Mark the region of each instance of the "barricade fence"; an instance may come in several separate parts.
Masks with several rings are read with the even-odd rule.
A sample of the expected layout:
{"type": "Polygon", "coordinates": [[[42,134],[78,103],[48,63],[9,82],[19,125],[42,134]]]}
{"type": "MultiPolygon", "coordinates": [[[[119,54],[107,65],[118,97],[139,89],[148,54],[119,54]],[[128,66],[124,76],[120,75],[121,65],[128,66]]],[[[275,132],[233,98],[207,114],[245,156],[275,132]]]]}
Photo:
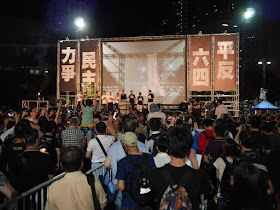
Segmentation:
{"type": "MultiPolygon", "coordinates": [[[[65,172],[64,172],[60,174],[51,179],[36,186],[21,194],[17,197],[0,204],[0,210],[27,210],[31,209],[42,210],[46,207],[45,206],[48,196],[48,186],[52,184],[54,182],[64,177],[65,176],[65,172]]],[[[87,171],[86,174],[94,173],[94,174],[98,176],[100,175],[104,175],[105,169],[103,164],[100,165],[87,171]]]]}

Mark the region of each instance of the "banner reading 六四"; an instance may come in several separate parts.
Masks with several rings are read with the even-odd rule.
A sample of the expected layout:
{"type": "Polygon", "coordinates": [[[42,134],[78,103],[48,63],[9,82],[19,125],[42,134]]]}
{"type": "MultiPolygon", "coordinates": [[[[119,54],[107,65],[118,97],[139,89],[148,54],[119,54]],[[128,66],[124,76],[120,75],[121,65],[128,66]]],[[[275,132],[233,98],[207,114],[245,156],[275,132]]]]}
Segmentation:
{"type": "Polygon", "coordinates": [[[211,36],[198,36],[194,37],[190,37],[190,61],[189,63],[190,67],[190,91],[207,91],[211,90],[211,36]]]}
{"type": "Polygon", "coordinates": [[[61,42],[60,45],[60,59],[59,80],[59,89],[62,93],[67,91],[72,92],[76,92],[77,90],[77,55],[78,57],[77,50],[78,42],[76,41],[71,41],[67,42],[61,42]]]}
{"type": "Polygon", "coordinates": [[[236,53],[237,35],[227,35],[229,36],[221,35],[216,35],[215,38],[215,67],[214,90],[217,91],[235,91],[237,90],[236,81],[236,53]]]}

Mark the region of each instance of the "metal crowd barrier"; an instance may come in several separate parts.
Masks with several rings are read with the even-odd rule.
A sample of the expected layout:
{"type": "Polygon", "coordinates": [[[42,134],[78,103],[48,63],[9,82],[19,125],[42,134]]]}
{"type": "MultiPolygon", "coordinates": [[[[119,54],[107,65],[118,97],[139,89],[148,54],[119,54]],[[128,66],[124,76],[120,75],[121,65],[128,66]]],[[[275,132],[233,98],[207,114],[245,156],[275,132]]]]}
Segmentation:
{"type": "MultiPolygon", "coordinates": [[[[65,172],[64,172],[60,174],[51,179],[36,186],[21,194],[17,197],[11,200],[8,200],[0,205],[0,210],[30,210],[28,209],[44,210],[48,195],[48,186],[52,184],[54,182],[64,177],[65,176],[65,172]]],[[[87,171],[86,174],[91,174],[89,173],[97,172],[98,175],[103,175],[105,171],[104,164],[101,164],[101,165],[87,171]]]]}

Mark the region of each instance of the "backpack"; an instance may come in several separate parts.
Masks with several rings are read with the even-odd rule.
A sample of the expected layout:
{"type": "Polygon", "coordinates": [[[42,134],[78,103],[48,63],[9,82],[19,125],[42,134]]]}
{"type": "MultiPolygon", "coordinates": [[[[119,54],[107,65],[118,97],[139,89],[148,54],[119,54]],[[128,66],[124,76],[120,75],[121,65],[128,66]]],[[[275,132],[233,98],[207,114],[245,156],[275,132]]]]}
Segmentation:
{"type": "Polygon", "coordinates": [[[176,183],[168,170],[168,168],[164,167],[164,171],[165,177],[167,183],[171,183],[167,188],[165,191],[161,200],[159,209],[162,210],[191,210],[192,208],[191,202],[185,188],[181,185],[185,184],[183,183],[184,179],[187,174],[187,171],[185,172],[177,184],[176,183]]]}
{"type": "Polygon", "coordinates": [[[148,155],[144,152],[142,156],[142,160],[141,164],[136,164],[133,160],[129,155],[125,157],[128,162],[133,166],[131,177],[130,191],[128,193],[137,204],[143,207],[151,205],[153,203],[150,180],[150,176],[152,169],[148,162],[148,155]]]}
{"type": "Polygon", "coordinates": [[[201,132],[203,133],[206,138],[208,142],[207,143],[213,142],[215,140],[214,136],[210,136],[210,138],[207,133],[206,132],[206,131],[201,132]]]}
{"type": "Polygon", "coordinates": [[[225,169],[223,173],[222,178],[220,182],[220,184],[221,194],[224,200],[227,201],[230,199],[230,195],[231,189],[232,188],[230,184],[230,178],[232,166],[232,164],[227,161],[226,157],[222,157],[222,158],[226,165],[225,169]]]}

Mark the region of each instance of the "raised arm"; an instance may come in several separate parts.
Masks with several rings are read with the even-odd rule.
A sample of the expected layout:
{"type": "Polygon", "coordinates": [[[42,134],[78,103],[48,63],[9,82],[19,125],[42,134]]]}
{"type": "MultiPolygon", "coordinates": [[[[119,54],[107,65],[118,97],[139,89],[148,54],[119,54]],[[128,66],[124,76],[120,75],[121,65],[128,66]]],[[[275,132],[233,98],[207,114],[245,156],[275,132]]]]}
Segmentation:
{"type": "Polygon", "coordinates": [[[55,120],[54,120],[57,125],[58,123],[58,121],[60,113],[62,103],[61,99],[58,103],[58,110],[57,111],[55,120]]]}

